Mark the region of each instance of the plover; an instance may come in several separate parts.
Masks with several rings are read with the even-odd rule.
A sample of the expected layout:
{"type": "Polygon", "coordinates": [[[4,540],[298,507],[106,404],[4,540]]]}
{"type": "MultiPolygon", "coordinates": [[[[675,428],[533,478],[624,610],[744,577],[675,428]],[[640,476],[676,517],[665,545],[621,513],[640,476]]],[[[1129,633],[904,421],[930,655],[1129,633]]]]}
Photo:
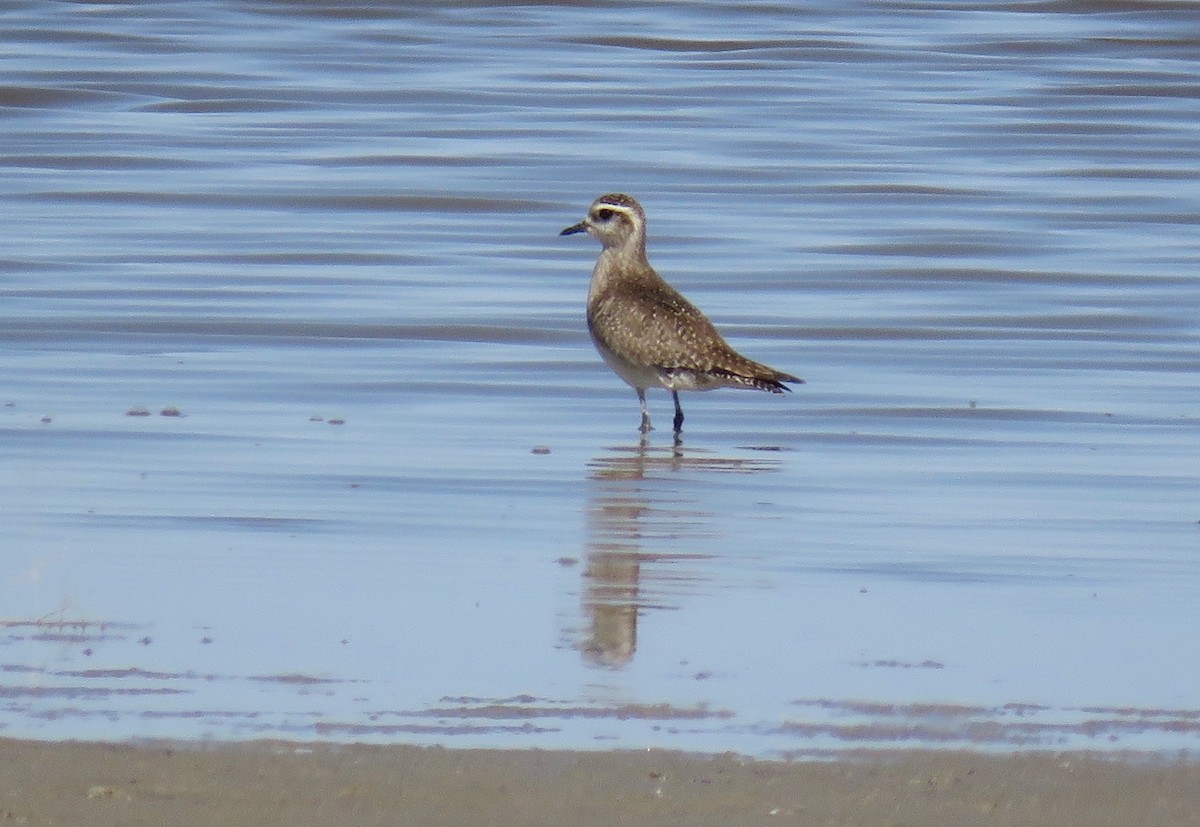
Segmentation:
{"type": "Polygon", "coordinates": [[[779,393],[789,391],[785,384],[805,381],[742,356],[729,345],[706,316],[660,276],[649,263],[646,254],[646,218],[643,208],[629,195],[614,193],[596,198],[584,220],[561,231],[560,236],[586,232],[604,245],[592,274],[587,301],[587,324],[593,343],[609,367],[635,389],[641,406],[641,433],[652,430],[645,394],[649,387],[662,387],[671,391],[675,407],[674,431],[680,433],[684,419],[678,395],[680,390],[704,391],[722,387],[747,388],[779,393]]]}

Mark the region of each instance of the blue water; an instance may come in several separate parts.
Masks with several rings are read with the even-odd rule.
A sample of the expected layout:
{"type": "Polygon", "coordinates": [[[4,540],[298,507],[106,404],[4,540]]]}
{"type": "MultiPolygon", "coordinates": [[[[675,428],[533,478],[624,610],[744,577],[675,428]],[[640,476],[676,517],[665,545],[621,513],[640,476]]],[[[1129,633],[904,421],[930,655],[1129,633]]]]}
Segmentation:
{"type": "MultiPolygon", "coordinates": [[[[0,11],[0,736],[51,738],[289,738],[501,746],[664,747],[787,756],[883,745],[1195,751],[1200,737],[1200,685],[1194,664],[1200,618],[1200,170],[1200,9],[1185,3],[562,4],[413,7],[158,2],[132,5],[20,3],[0,11]],[[683,397],[688,423],[679,449],[663,429],[639,446],[637,400],[590,348],[582,313],[595,244],[556,234],[611,190],[633,193],[649,211],[651,261],[750,356],[809,380],[788,398],[730,391],[683,397]]],[[[656,422],[669,422],[670,397],[650,392],[656,422]]]]}

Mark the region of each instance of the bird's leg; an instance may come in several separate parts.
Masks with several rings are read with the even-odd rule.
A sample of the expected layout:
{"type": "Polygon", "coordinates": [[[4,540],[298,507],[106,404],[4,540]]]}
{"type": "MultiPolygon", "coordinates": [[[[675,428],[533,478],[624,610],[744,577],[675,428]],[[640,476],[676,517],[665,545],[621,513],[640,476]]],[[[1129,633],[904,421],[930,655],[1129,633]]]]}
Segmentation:
{"type": "Polygon", "coordinates": [[[684,415],[681,408],[679,399],[678,392],[673,390],[672,393],[675,407],[674,426],[674,430],[677,435],[681,431],[684,419],[684,415]]]}
{"type": "Polygon", "coordinates": [[[645,396],[645,389],[637,387],[636,391],[639,399],[641,410],[641,419],[640,432],[644,434],[653,430],[645,396]]]}

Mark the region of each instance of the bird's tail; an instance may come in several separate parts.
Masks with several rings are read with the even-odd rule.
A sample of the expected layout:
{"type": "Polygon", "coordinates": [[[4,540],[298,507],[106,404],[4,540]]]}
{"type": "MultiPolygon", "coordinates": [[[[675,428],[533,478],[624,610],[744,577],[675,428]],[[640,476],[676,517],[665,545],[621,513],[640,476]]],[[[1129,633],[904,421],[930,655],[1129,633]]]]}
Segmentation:
{"type": "Polygon", "coordinates": [[[805,384],[804,379],[779,371],[757,363],[753,363],[755,369],[744,373],[729,371],[712,371],[724,376],[730,383],[773,393],[780,394],[792,391],[785,383],[798,384],[805,384]]]}

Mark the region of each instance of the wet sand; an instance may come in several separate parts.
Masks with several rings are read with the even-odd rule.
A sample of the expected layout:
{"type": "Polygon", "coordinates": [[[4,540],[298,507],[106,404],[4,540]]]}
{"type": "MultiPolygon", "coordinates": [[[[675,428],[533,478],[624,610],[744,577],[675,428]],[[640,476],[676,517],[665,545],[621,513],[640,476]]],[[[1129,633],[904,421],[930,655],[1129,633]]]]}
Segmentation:
{"type": "Polygon", "coordinates": [[[768,762],[667,752],[597,752],[457,750],[400,746],[295,745],[270,742],[213,746],[142,746],[0,740],[0,820],[7,824],[140,824],[211,825],[285,823],[291,825],[455,824],[526,825],[742,825],[765,824],[864,825],[1130,825],[1200,825],[1200,764],[1168,761],[1121,762],[1077,753],[989,756],[962,752],[906,751],[863,754],[825,762],[768,762]]]}

